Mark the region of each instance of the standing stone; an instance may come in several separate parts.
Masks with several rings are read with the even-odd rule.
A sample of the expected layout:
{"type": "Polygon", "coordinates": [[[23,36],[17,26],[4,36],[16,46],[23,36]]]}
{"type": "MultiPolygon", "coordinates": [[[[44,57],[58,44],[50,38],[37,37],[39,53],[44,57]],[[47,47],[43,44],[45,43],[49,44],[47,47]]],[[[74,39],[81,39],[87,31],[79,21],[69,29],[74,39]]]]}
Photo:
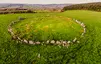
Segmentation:
{"type": "Polygon", "coordinates": [[[72,41],[75,42],[77,41],[77,38],[76,38],[72,41]]]}
{"type": "Polygon", "coordinates": [[[61,42],[64,44],[66,44],[66,41],[61,42]]]}
{"type": "Polygon", "coordinates": [[[68,42],[65,46],[66,47],[68,48],[69,46],[68,42]]]}
{"type": "Polygon", "coordinates": [[[38,58],[40,58],[40,54],[38,54],[38,58]]]}
{"type": "Polygon", "coordinates": [[[22,40],[18,37],[17,38],[18,40],[22,40]]]}
{"type": "Polygon", "coordinates": [[[65,46],[65,44],[62,44],[62,46],[65,46]]]}
{"type": "Polygon", "coordinates": [[[23,40],[20,41],[23,42],[23,40]]]}
{"type": "Polygon", "coordinates": [[[63,40],[60,40],[61,45],[63,42],[63,40]]]}
{"type": "Polygon", "coordinates": [[[7,30],[10,32],[12,32],[12,29],[10,28],[7,30]]]}
{"type": "Polygon", "coordinates": [[[16,36],[13,35],[12,37],[15,41],[17,39],[16,36]]]}
{"type": "Polygon", "coordinates": [[[84,28],[84,33],[86,33],[86,28],[84,28]]]}
{"type": "Polygon", "coordinates": [[[12,37],[14,34],[12,31],[11,33],[12,37]]]}
{"type": "Polygon", "coordinates": [[[30,44],[34,44],[34,42],[30,40],[29,43],[30,44]]]}
{"type": "Polygon", "coordinates": [[[66,42],[69,44],[72,42],[70,41],[66,42]]]}
{"type": "Polygon", "coordinates": [[[84,34],[83,32],[81,36],[85,35],[84,34]]]}
{"type": "Polygon", "coordinates": [[[61,45],[61,42],[60,41],[56,41],[57,46],[58,45],[61,45]]]}
{"type": "Polygon", "coordinates": [[[85,28],[85,27],[84,23],[81,23],[81,26],[85,28]]]}
{"type": "Polygon", "coordinates": [[[54,44],[55,44],[55,41],[53,40],[49,43],[54,44]]]}
{"type": "Polygon", "coordinates": [[[80,41],[77,41],[77,43],[80,43],[80,41]]]}
{"type": "Polygon", "coordinates": [[[78,23],[78,21],[76,19],[75,21],[78,23]]]}
{"type": "Polygon", "coordinates": [[[24,39],[24,41],[23,39],[24,43],[28,43],[28,41],[24,39]]]}
{"type": "Polygon", "coordinates": [[[40,44],[40,42],[36,42],[36,44],[40,44]]]}
{"type": "Polygon", "coordinates": [[[47,39],[46,44],[49,44],[50,41],[48,40],[47,39]]]}

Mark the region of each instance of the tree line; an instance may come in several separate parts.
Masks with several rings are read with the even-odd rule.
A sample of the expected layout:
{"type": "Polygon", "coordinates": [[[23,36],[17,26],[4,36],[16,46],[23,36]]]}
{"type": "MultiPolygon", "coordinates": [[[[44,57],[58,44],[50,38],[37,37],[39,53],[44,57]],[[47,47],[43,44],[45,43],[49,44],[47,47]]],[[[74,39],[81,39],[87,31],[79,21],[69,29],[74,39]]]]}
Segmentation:
{"type": "Polygon", "coordinates": [[[101,2],[97,2],[95,3],[90,3],[78,4],[67,6],[63,8],[64,12],[66,10],[90,10],[97,11],[101,11],[101,2]]]}
{"type": "Polygon", "coordinates": [[[0,14],[4,14],[15,13],[13,14],[18,13],[36,13],[32,10],[28,9],[9,9],[5,8],[7,9],[0,9],[0,14]]]}

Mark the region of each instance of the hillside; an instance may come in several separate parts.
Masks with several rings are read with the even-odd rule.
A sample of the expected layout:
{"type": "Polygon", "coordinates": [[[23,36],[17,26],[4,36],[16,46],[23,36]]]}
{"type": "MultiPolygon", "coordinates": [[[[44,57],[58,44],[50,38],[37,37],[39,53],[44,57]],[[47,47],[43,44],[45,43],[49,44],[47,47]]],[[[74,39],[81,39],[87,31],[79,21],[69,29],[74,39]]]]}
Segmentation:
{"type": "Polygon", "coordinates": [[[97,11],[101,11],[101,2],[97,2],[93,3],[90,3],[78,4],[67,6],[62,9],[64,10],[90,10],[97,11]]]}
{"type": "Polygon", "coordinates": [[[62,12],[60,11],[64,8],[63,7],[71,5],[72,4],[0,4],[0,14],[4,14],[13,13],[28,13],[26,12],[30,10],[32,12],[62,12]]]}
{"type": "Polygon", "coordinates": [[[2,4],[4,3],[0,4],[0,8],[26,8],[39,9],[44,9],[55,8],[59,8],[60,9],[64,7],[64,6],[68,6],[72,4],[4,4],[6,3],[2,4]]]}

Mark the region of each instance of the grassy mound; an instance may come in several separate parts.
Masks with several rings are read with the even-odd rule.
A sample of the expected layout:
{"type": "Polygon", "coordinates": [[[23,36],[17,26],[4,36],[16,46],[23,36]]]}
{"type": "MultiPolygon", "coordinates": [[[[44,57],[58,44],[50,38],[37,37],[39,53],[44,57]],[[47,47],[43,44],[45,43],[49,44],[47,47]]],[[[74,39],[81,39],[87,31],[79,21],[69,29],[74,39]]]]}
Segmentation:
{"type": "Polygon", "coordinates": [[[49,15],[51,16],[44,15],[43,16],[35,17],[27,19],[18,23],[13,26],[13,29],[16,35],[23,39],[31,40],[36,41],[41,41],[41,42],[49,40],[64,40],[69,41],[67,40],[72,40],[76,37],[80,37],[81,33],[83,32],[83,28],[78,24],[70,18],[61,16],[49,15]]]}

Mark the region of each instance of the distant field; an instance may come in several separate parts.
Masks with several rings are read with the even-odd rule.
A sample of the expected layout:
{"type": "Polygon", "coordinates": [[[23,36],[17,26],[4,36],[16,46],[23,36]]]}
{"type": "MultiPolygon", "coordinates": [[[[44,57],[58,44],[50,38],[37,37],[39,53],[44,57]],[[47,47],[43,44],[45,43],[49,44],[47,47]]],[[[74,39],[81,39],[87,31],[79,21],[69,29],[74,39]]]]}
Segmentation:
{"type": "MultiPolygon", "coordinates": [[[[67,63],[72,64],[101,64],[101,30],[101,12],[97,12],[81,10],[72,10],[60,13],[45,13],[25,14],[12,14],[0,15],[0,64],[69,64],[67,63]],[[45,26],[48,25],[49,27],[50,21],[49,22],[50,18],[51,20],[55,19],[54,20],[52,23],[54,26],[53,22],[55,21],[62,22],[60,21],[64,22],[67,21],[63,19],[68,18],[74,19],[72,18],[79,20],[84,23],[85,23],[87,30],[87,31],[84,37],[80,39],[80,43],[78,44],[73,44],[67,48],[66,47],[51,45],[30,45],[18,43],[17,41],[12,40],[10,35],[7,30],[9,24],[13,21],[17,19],[19,18],[17,17],[22,17],[27,18],[27,19],[23,21],[20,24],[20,22],[17,24],[13,26],[16,33],[16,29],[17,30],[21,32],[20,30],[21,29],[25,30],[25,27],[27,23],[30,27],[32,25],[33,30],[35,29],[39,30],[38,29],[33,27],[38,27],[33,25],[41,25],[41,27],[40,28],[45,26]],[[46,21],[42,23],[38,23],[37,21],[41,22],[42,21],[47,20],[48,18],[48,24],[46,21]],[[49,15],[49,17],[47,18],[45,16],[49,15]],[[54,18],[55,15],[58,18],[54,18]],[[59,16],[62,16],[62,18],[59,18],[59,16]],[[34,20],[36,20],[36,23],[34,23],[34,20]],[[46,19],[43,20],[44,16],[46,19]],[[50,17],[53,16],[52,18],[50,17]],[[40,54],[40,59],[39,57],[40,54]]],[[[75,22],[71,20],[66,20],[69,21],[64,24],[66,24],[71,25],[67,23],[69,22],[73,23],[74,28],[78,30],[79,32],[80,28],[78,24],[75,24],[75,22]]],[[[75,36],[79,34],[79,33],[74,30],[72,30],[72,32],[75,36]]],[[[63,30],[67,28],[70,28],[70,26],[69,27],[65,26],[63,30]]],[[[20,33],[21,35],[18,36],[20,36],[22,35],[22,33],[20,33]]],[[[60,27],[59,27],[59,28],[63,29],[60,27]]],[[[33,33],[33,32],[31,33],[32,35],[33,33]]],[[[68,33],[68,34],[72,35],[69,33],[68,33]]],[[[27,32],[29,33],[31,32],[27,32]]]]}

